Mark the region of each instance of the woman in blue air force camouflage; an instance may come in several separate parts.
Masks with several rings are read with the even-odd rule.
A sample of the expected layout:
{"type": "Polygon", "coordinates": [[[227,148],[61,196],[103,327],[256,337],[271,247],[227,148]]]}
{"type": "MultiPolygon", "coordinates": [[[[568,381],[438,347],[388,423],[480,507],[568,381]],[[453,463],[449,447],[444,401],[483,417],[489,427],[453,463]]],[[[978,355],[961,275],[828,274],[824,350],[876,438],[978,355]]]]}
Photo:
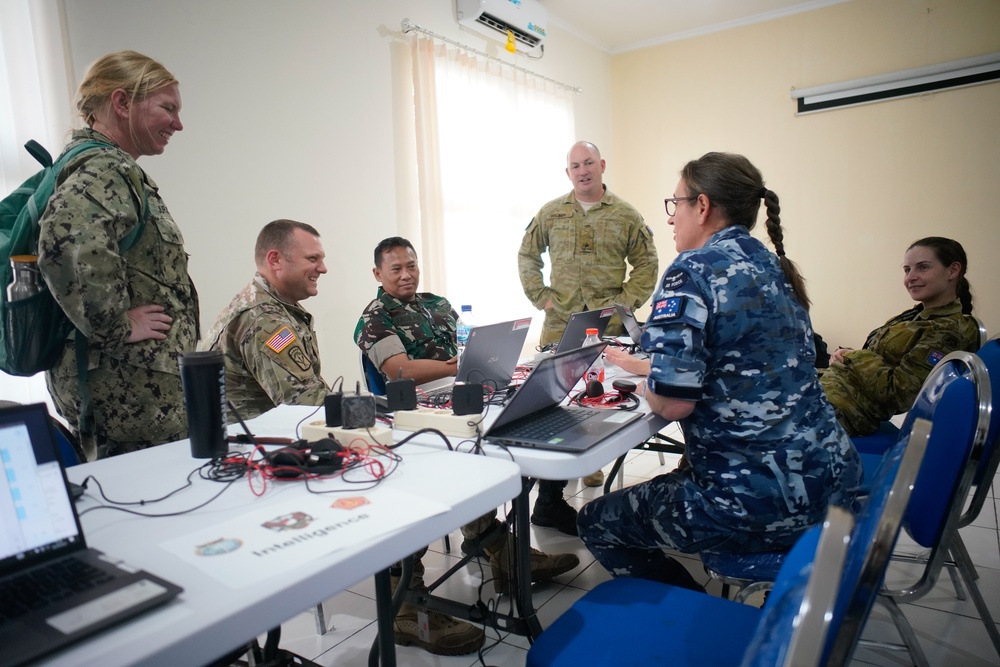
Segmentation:
{"type": "Polygon", "coordinates": [[[850,504],[861,473],[858,456],[820,388],[814,367],[815,353],[804,282],[793,263],[785,257],[777,194],[765,188],[760,171],[741,155],[710,153],[685,165],[673,196],[665,201],[679,255],[665,273],[653,298],[653,308],[641,344],[652,361],[645,394],[651,409],[666,418],[679,421],[685,436],[687,465],[652,480],[594,500],[581,511],[577,527],[586,546],[613,576],[634,576],[701,589],[681,564],[664,554],[664,548],[690,553],[771,551],[789,547],[806,528],[821,521],[828,503],[850,504]],[[757,220],[761,198],[767,207],[766,227],[776,255],[749,234],[757,220]]]}

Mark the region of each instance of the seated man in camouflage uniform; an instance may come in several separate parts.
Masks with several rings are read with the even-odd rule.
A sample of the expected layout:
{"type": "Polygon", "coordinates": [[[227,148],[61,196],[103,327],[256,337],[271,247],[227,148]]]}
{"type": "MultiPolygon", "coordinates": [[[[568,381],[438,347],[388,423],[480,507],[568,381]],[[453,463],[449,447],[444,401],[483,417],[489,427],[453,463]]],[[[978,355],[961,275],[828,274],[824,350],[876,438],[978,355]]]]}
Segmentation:
{"type": "Polygon", "coordinates": [[[226,372],[226,394],[244,419],[253,418],[280,404],[321,405],[328,391],[327,385],[321,376],[319,352],[311,315],[298,302],[317,294],[317,279],[327,271],[324,262],[325,255],[317,231],[309,224],[288,220],[276,220],[266,225],[259,233],[255,247],[256,275],[219,315],[202,347],[223,352],[226,372]]]}
{"type": "MultiPolygon", "coordinates": [[[[374,252],[374,276],[381,284],[376,298],[365,309],[355,330],[355,342],[387,379],[412,378],[419,384],[457,374],[456,322],[457,315],[447,299],[431,294],[417,292],[420,274],[415,251],[411,243],[399,236],[380,241],[374,252]]],[[[434,653],[458,654],[476,651],[483,642],[483,632],[478,629],[435,612],[429,614],[429,641],[418,636],[417,608],[404,603],[395,621],[395,641],[402,645],[416,644],[434,653]]],[[[501,591],[507,588],[513,544],[505,527],[497,520],[495,511],[461,527],[467,542],[479,544],[488,556],[496,590],[501,591]]],[[[569,571],[580,563],[575,554],[548,555],[533,549],[531,556],[531,577],[533,582],[544,581],[569,571]]],[[[415,575],[410,587],[418,590],[423,587],[423,568],[419,561],[425,550],[416,553],[415,575]]]]}

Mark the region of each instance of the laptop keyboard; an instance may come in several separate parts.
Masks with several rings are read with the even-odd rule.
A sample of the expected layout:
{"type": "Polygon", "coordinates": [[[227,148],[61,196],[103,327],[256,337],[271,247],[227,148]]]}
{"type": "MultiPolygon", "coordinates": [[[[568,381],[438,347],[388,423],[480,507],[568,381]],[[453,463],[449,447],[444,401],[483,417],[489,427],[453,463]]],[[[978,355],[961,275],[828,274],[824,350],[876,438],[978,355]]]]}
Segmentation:
{"type": "Polygon", "coordinates": [[[593,410],[559,407],[539,414],[531,415],[501,428],[499,432],[493,435],[500,435],[506,438],[532,440],[546,440],[577,424],[582,422],[593,416],[593,410]]]}
{"type": "Polygon", "coordinates": [[[0,607],[0,621],[13,619],[32,611],[39,609],[79,592],[87,590],[111,580],[113,576],[75,557],[65,557],[51,563],[30,570],[0,583],[0,599],[4,600],[4,604],[0,607]]]}

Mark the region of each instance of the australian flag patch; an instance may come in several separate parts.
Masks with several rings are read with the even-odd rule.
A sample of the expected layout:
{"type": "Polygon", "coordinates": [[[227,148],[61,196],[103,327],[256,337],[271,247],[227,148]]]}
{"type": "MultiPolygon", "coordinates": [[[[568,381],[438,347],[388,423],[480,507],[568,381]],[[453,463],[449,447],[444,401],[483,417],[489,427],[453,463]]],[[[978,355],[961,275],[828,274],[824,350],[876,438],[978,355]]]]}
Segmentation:
{"type": "Polygon", "coordinates": [[[678,318],[682,313],[684,308],[684,297],[676,296],[655,301],[653,307],[651,320],[666,320],[678,318]]]}
{"type": "Polygon", "coordinates": [[[935,350],[930,353],[927,359],[927,363],[932,366],[937,364],[945,355],[943,352],[937,351],[935,350]]]}

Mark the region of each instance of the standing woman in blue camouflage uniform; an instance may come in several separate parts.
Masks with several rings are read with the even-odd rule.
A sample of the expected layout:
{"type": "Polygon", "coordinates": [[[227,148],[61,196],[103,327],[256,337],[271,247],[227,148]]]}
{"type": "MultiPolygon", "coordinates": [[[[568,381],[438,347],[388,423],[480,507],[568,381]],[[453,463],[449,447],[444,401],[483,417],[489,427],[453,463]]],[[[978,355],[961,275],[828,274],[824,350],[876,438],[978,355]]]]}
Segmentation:
{"type": "Polygon", "coordinates": [[[820,388],[815,371],[813,337],[803,279],[785,255],[777,194],[765,188],[760,171],[741,155],[710,153],[685,165],[673,196],[665,202],[679,255],[661,279],[641,343],[651,362],[645,395],[651,409],[665,418],[680,421],[685,437],[687,465],[652,480],[593,500],[579,513],[579,535],[600,563],[614,576],[633,576],[702,589],[681,564],[664,554],[663,548],[687,552],[760,552],[788,548],[806,528],[821,521],[828,504],[849,504],[861,472],[858,456],[820,388]],[[767,212],[767,230],[776,255],[751,235],[763,198],[767,212]]]}
{"type": "Polygon", "coordinates": [[[76,105],[88,128],[73,132],[69,146],[86,141],[100,141],[107,146],[84,151],[60,173],[55,191],[40,222],[39,265],[48,287],[75,327],[87,338],[87,384],[91,409],[83,410],[73,335],[68,338],[61,359],[45,378],[57,408],[79,435],[89,458],[104,457],[184,438],[187,430],[177,359],[179,353],[196,349],[199,319],[197,294],[190,278],[182,236],[159,195],[157,186],[135,162],[140,156],[161,154],[174,133],[184,129],[179,117],[181,102],[177,79],[159,63],[131,50],[104,55],[90,67],[78,89],[76,105]],[[119,253],[119,242],[144,219],[142,234],[129,249],[119,253]],[[143,217],[143,199],[148,200],[148,213],[143,217]]]}

